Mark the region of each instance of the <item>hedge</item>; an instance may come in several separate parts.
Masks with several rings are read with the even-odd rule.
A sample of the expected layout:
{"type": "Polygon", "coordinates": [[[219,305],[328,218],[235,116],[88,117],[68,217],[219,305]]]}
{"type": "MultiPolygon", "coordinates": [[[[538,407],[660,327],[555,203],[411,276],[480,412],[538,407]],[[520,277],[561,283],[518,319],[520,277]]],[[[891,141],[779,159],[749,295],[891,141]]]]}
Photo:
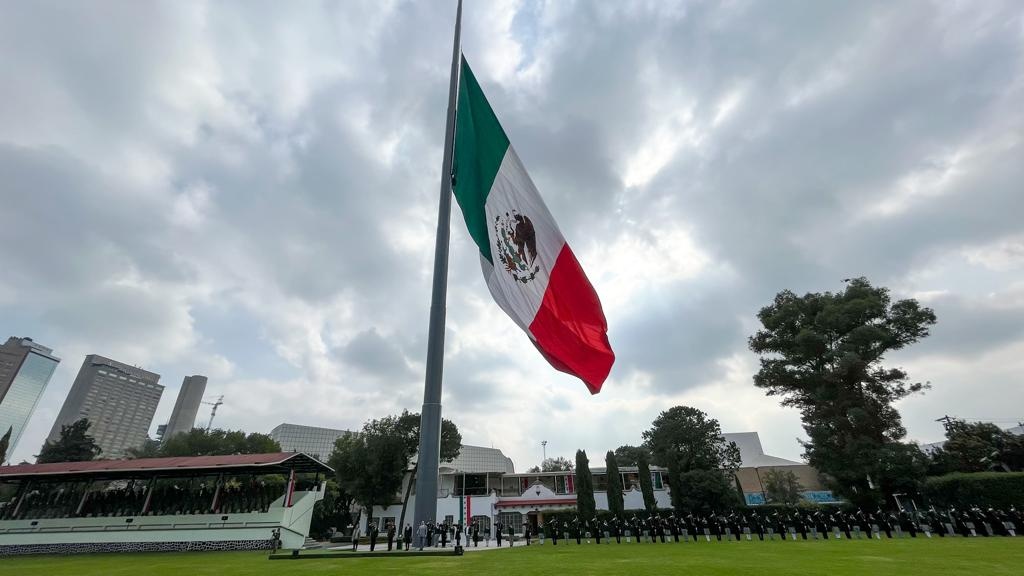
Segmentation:
{"type": "Polygon", "coordinates": [[[995,472],[981,472],[977,473],[953,473],[942,476],[926,478],[923,493],[931,505],[942,507],[952,507],[962,508],[971,506],[1005,508],[1024,505],[1024,472],[999,473],[995,472]]]}

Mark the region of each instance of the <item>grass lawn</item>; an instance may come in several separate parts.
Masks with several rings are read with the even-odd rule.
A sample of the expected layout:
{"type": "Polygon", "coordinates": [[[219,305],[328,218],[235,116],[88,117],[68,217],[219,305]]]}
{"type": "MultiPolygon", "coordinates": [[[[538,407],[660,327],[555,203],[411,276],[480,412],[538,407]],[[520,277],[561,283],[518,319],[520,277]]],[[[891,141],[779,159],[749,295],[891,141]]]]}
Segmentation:
{"type": "Polygon", "coordinates": [[[968,574],[972,575],[1024,575],[1024,537],[1014,538],[866,540],[815,542],[724,542],[675,544],[567,545],[506,549],[466,553],[464,557],[371,558],[288,560],[269,561],[265,552],[213,552],[122,554],[100,554],[84,556],[43,556],[0,559],[0,574],[23,576],[151,575],[196,576],[372,574],[432,574],[480,576],[494,574],[555,575],[594,574],[622,575],[671,574],[703,575],[740,574],[748,576],[779,575],[923,575],[968,574]]]}

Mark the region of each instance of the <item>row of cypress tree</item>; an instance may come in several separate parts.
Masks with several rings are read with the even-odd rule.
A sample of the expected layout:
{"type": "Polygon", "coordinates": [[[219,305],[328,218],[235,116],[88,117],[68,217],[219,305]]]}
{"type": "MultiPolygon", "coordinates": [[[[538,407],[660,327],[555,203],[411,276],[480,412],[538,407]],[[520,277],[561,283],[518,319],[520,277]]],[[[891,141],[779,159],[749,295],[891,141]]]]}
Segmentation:
{"type": "MultiPolygon", "coordinates": [[[[575,487],[577,498],[577,511],[582,518],[593,518],[596,514],[596,505],[592,475],[589,466],[589,460],[584,450],[578,450],[575,458],[576,462],[575,487]]],[[[622,517],[624,509],[623,487],[617,461],[613,451],[607,451],[606,456],[606,464],[608,507],[610,512],[617,517],[622,517]]],[[[656,503],[649,465],[647,457],[641,453],[637,463],[640,485],[645,507],[649,512],[656,509],[656,503]]]]}

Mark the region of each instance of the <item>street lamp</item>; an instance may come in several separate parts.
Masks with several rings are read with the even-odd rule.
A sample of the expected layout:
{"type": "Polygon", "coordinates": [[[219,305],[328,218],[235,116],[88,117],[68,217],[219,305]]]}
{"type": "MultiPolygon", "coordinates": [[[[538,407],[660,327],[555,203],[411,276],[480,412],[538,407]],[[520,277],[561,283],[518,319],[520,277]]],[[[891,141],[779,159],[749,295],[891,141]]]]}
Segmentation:
{"type": "Polygon", "coordinates": [[[547,440],[542,440],[541,445],[542,443],[543,459],[544,460],[546,460],[546,448],[547,440]]]}

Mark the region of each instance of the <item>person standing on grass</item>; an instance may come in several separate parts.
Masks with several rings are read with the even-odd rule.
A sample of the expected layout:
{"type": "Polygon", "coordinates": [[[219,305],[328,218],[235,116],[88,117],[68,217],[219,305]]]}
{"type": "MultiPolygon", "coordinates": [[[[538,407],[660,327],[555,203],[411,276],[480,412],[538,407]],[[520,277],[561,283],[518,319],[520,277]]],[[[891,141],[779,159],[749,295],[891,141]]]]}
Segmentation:
{"type": "Polygon", "coordinates": [[[421,520],[421,523],[417,530],[418,543],[418,547],[421,552],[428,537],[428,529],[425,522],[421,520]]]}
{"type": "Polygon", "coordinates": [[[514,528],[512,524],[510,523],[508,527],[508,532],[509,546],[513,548],[514,538],[514,528]]]}
{"type": "Polygon", "coordinates": [[[495,533],[496,535],[497,547],[501,548],[501,543],[503,530],[504,526],[502,522],[499,521],[494,524],[495,533]]]}
{"type": "Polygon", "coordinates": [[[403,535],[404,538],[405,550],[409,551],[413,533],[412,527],[408,522],[406,524],[403,535]]]}
{"type": "Polygon", "coordinates": [[[358,525],[353,528],[352,535],[352,550],[355,551],[357,550],[359,539],[359,530],[358,525]]]}
{"type": "Polygon", "coordinates": [[[479,536],[479,527],[477,524],[473,524],[471,529],[472,531],[473,546],[478,548],[479,536]]]}
{"type": "Polygon", "coordinates": [[[392,551],[396,532],[394,524],[389,522],[387,525],[387,533],[386,531],[387,538],[388,552],[392,551]]]}
{"type": "Polygon", "coordinates": [[[378,534],[378,529],[375,523],[371,523],[368,530],[368,534],[370,543],[370,551],[372,552],[374,551],[377,538],[378,534]]]}

